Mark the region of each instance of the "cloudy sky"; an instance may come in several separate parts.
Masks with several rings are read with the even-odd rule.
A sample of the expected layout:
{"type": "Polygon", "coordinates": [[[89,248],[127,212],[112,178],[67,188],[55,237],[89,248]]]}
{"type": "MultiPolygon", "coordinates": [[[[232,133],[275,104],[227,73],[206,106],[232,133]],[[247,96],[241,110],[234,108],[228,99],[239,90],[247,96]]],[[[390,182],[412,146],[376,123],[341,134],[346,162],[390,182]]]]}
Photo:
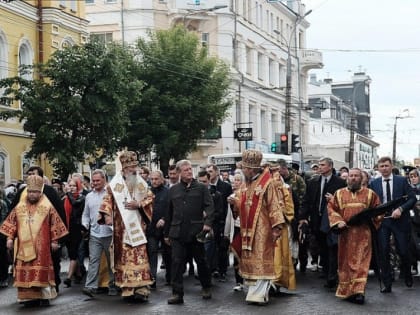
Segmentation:
{"type": "Polygon", "coordinates": [[[371,77],[371,127],[374,141],[380,143],[379,155],[392,155],[393,128],[396,115],[407,116],[407,112],[413,118],[397,119],[397,158],[412,162],[414,158],[420,156],[420,23],[420,0],[302,0],[306,5],[307,10],[314,10],[306,18],[312,24],[307,32],[307,49],[319,49],[323,54],[324,69],[310,72],[316,73],[319,80],[329,77],[336,81],[350,80],[353,72],[364,71],[371,77]]]}

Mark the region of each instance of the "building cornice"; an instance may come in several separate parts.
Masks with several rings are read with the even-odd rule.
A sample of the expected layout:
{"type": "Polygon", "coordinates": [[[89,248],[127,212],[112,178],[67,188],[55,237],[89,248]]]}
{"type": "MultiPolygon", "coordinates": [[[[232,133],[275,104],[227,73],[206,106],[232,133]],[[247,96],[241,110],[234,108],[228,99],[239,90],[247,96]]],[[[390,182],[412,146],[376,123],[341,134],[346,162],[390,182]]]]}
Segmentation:
{"type": "Polygon", "coordinates": [[[17,129],[4,127],[0,127],[0,135],[13,136],[29,138],[32,138],[31,134],[22,130],[23,129],[17,129]]]}
{"type": "Polygon", "coordinates": [[[88,34],[87,28],[89,21],[85,19],[78,17],[72,15],[61,10],[57,8],[43,8],[43,23],[49,23],[56,24],[64,28],[69,29],[77,33],[88,34]]]}
{"type": "Polygon", "coordinates": [[[15,1],[8,3],[4,3],[0,2],[0,10],[5,11],[18,16],[21,16],[34,22],[38,21],[37,8],[24,1],[15,1]]]}

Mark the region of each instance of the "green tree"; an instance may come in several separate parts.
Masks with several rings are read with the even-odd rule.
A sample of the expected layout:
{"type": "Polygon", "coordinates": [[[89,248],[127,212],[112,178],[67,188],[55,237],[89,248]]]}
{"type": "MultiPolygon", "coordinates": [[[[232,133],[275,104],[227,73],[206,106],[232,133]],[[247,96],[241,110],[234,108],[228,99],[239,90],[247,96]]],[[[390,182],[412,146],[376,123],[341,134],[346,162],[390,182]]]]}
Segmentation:
{"type": "Polygon", "coordinates": [[[226,116],[231,103],[227,97],[230,80],[228,67],[221,61],[215,58],[209,57],[206,49],[202,48],[196,34],[188,31],[179,26],[172,29],[157,31],[149,34],[150,39],[139,39],[136,46],[139,60],[141,60],[139,78],[146,83],[140,103],[129,108],[131,125],[123,142],[124,145],[141,153],[147,153],[153,150],[156,154],[162,170],[166,170],[171,158],[177,160],[183,158],[196,147],[197,142],[205,132],[219,126],[226,116]]]}
{"type": "Polygon", "coordinates": [[[20,101],[22,105],[20,110],[11,110],[0,113],[1,118],[17,117],[24,122],[23,127],[25,131],[30,133],[35,138],[27,157],[38,157],[43,153],[51,161],[56,172],[62,176],[66,176],[75,170],[77,162],[85,160],[86,155],[113,155],[119,147],[119,140],[124,137],[128,120],[127,107],[140,101],[143,84],[135,75],[137,67],[132,52],[117,45],[104,45],[97,42],[92,42],[82,46],[75,46],[56,51],[45,65],[37,65],[25,71],[35,71],[38,78],[31,80],[22,75],[1,80],[0,87],[6,88],[2,102],[20,101]]]}

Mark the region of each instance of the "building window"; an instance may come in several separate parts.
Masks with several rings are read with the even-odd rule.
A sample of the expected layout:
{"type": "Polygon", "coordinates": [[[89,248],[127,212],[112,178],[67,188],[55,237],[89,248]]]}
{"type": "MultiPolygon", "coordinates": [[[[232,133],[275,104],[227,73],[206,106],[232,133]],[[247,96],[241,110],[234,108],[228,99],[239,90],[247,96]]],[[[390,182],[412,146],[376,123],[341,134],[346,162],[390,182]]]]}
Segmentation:
{"type": "MultiPolygon", "coordinates": [[[[23,40],[19,48],[18,61],[19,59],[19,67],[24,66],[31,66],[33,63],[33,56],[34,54],[32,48],[28,40],[23,40]]],[[[29,69],[25,69],[24,73],[22,75],[23,78],[28,80],[32,79],[32,71],[29,69]]]]}
{"type": "Polygon", "coordinates": [[[0,187],[5,187],[6,181],[6,157],[4,153],[0,152],[0,187]]]}
{"type": "Polygon", "coordinates": [[[113,3],[117,3],[117,0],[105,0],[105,3],[109,4],[113,3]]]}
{"type": "Polygon", "coordinates": [[[113,34],[110,32],[106,33],[93,33],[90,35],[90,39],[93,41],[97,41],[105,44],[110,43],[113,41],[113,34]]]}
{"type": "Polygon", "coordinates": [[[275,133],[279,131],[277,130],[278,126],[278,118],[276,114],[272,114],[271,117],[271,136],[272,142],[275,142],[275,133]]]}
{"type": "Polygon", "coordinates": [[[259,25],[259,7],[258,2],[255,2],[255,23],[258,27],[259,25]]]}
{"type": "Polygon", "coordinates": [[[252,48],[248,47],[246,47],[246,73],[250,75],[252,75],[253,65],[253,53],[252,48]]]}
{"type": "Polygon", "coordinates": [[[266,21],[265,26],[267,34],[268,33],[270,33],[270,15],[269,10],[266,10],[266,21]]]}
{"type": "Polygon", "coordinates": [[[262,53],[258,53],[258,79],[260,80],[264,80],[264,55],[262,53]]]}
{"type": "Polygon", "coordinates": [[[71,8],[70,6],[71,11],[76,12],[77,10],[77,5],[78,1],[70,1],[71,8]]]}
{"type": "MultiPolygon", "coordinates": [[[[0,79],[6,78],[8,75],[8,46],[7,39],[5,35],[1,30],[0,32],[0,79]]],[[[3,89],[0,89],[1,96],[3,93],[3,89]]],[[[3,105],[10,105],[8,104],[0,104],[3,105]]]]}
{"type": "Polygon", "coordinates": [[[247,13],[248,19],[251,23],[252,21],[252,0],[248,0],[248,4],[247,13]]]}
{"type": "Polygon", "coordinates": [[[268,124],[267,117],[266,113],[267,114],[266,110],[261,110],[260,114],[261,116],[261,124],[260,128],[261,136],[261,140],[263,140],[267,141],[267,128],[268,124]]]}
{"type": "Polygon", "coordinates": [[[272,12],[270,15],[270,20],[269,31],[268,29],[269,34],[273,34],[274,24],[275,26],[274,21],[274,15],[272,12]]]}
{"type": "Polygon", "coordinates": [[[274,60],[270,59],[269,62],[269,83],[271,86],[275,86],[276,84],[276,79],[275,75],[276,69],[276,62],[274,60]]]}
{"type": "Polygon", "coordinates": [[[85,3],[88,4],[94,4],[94,0],[85,0],[85,3]]]}
{"type": "Polygon", "coordinates": [[[259,23],[258,25],[261,29],[263,26],[263,9],[261,3],[259,6],[259,23]]]}
{"type": "Polygon", "coordinates": [[[201,41],[202,47],[207,48],[208,50],[209,44],[209,33],[202,33],[201,37],[201,41]]]}

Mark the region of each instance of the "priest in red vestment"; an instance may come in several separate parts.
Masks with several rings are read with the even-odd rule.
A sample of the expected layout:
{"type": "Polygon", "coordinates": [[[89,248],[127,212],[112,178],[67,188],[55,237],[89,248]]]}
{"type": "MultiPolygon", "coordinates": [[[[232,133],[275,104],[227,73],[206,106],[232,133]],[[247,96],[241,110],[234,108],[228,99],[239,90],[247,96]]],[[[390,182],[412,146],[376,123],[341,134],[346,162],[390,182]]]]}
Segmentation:
{"type": "Polygon", "coordinates": [[[349,175],[347,179],[348,187],[337,190],[333,197],[328,204],[328,213],[331,228],[337,228],[340,232],[338,240],[338,269],[339,283],[336,292],[337,297],[346,299],[351,302],[359,304],[363,304],[365,299],[365,291],[372,252],[372,237],[370,224],[377,229],[380,223],[380,217],[361,225],[353,226],[349,226],[346,224],[351,217],[357,214],[366,208],[373,208],[380,205],[380,199],[373,190],[361,186],[362,178],[362,172],[359,168],[354,168],[349,171],[349,175]]]}
{"type": "Polygon", "coordinates": [[[6,219],[0,228],[0,233],[6,235],[8,249],[13,249],[14,245],[16,246],[15,252],[14,273],[14,285],[18,291],[18,301],[23,303],[28,306],[49,305],[49,300],[55,298],[57,295],[55,287],[55,279],[51,252],[58,249],[58,239],[68,234],[66,227],[58,214],[46,196],[42,193],[43,189],[43,178],[37,175],[32,175],[27,178],[27,188],[24,193],[19,202],[6,219]]]}

